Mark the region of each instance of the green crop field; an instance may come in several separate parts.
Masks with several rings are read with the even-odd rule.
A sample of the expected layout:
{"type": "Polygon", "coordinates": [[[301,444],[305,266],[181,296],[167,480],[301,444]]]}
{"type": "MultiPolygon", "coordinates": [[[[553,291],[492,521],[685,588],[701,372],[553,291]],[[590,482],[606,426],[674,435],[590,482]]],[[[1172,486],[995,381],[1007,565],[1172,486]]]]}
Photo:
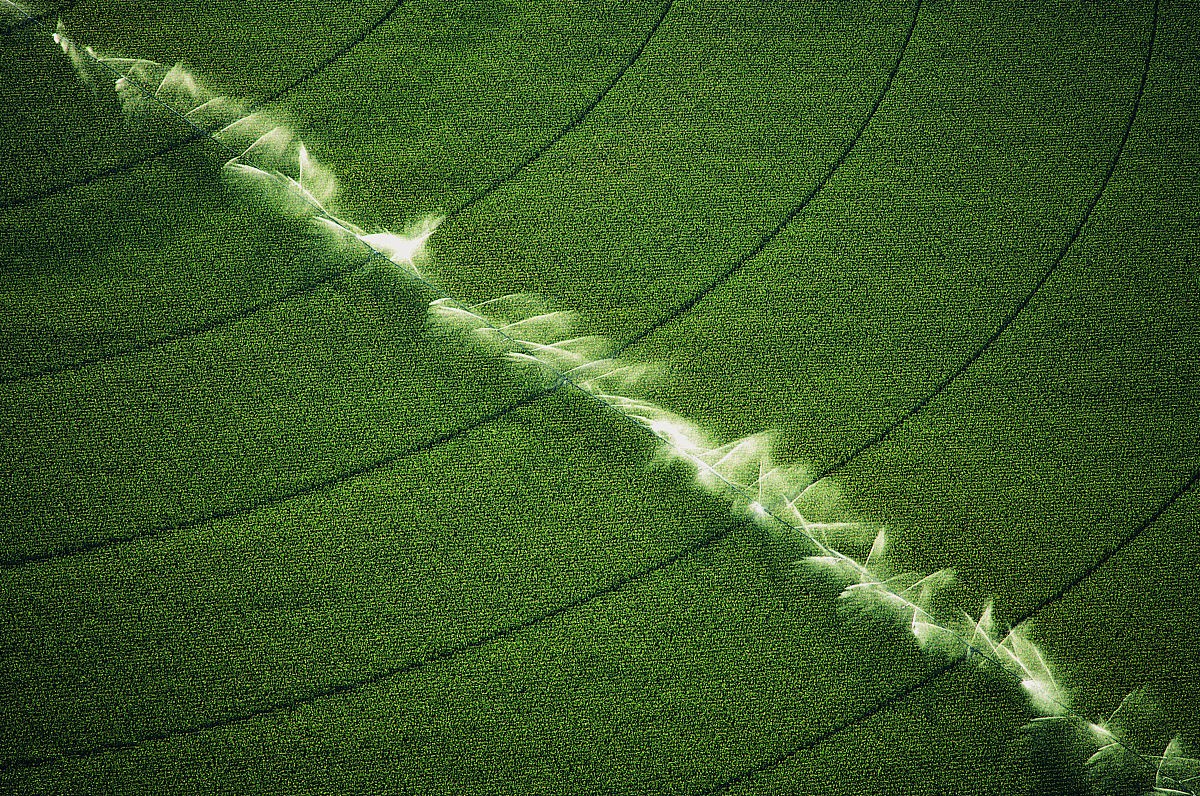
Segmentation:
{"type": "Polygon", "coordinates": [[[992,794],[1196,796],[1200,779],[1200,7],[1198,0],[752,2],[528,0],[79,1],[60,7],[4,3],[0,26],[0,792],[18,794],[992,794]]]}

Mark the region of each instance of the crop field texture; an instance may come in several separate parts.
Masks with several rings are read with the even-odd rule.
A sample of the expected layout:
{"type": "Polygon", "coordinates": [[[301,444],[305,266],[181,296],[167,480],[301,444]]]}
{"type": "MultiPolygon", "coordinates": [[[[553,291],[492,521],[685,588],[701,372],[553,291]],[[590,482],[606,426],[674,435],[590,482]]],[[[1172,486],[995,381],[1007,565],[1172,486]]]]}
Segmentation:
{"type": "Polygon", "coordinates": [[[1195,796],[1200,787],[1200,6],[1198,0],[863,0],[855,2],[345,0],[81,0],[59,7],[3,2],[0,35],[0,792],[18,794],[995,794],[1195,796]]]}

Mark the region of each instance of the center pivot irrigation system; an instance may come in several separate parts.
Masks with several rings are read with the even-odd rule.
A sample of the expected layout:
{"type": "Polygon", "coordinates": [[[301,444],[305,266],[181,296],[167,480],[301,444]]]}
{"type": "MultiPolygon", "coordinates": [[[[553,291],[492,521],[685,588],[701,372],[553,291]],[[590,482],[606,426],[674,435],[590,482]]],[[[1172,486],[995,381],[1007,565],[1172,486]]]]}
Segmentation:
{"type": "MultiPolygon", "coordinates": [[[[726,498],[734,516],[754,523],[767,534],[806,551],[793,566],[822,574],[842,585],[840,602],[852,611],[887,615],[907,627],[916,643],[940,663],[931,673],[836,729],[714,786],[707,793],[724,791],[770,769],[885,708],[951,669],[973,662],[1020,683],[1037,731],[1068,733],[1092,747],[1090,757],[1081,761],[1100,792],[1125,793],[1145,783],[1144,791],[1162,796],[1198,796],[1200,761],[1190,757],[1177,736],[1157,755],[1138,750],[1136,717],[1146,712],[1148,696],[1136,690],[1108,717],[1092,721],[1078,714],[1030,635],[1028,620],[1102,566],[1197,483],[1196,473],[1152,517],[1103,554],[1089,569],[1038,604],[1009,630],[998,625],[990,602],[977,613],[944,609],[935,597],[954,579],[949,569],[926,574],[906,572],[889,559],[887,531],[862,522],[829,519],[837,493],[827,479],[919,412],[994,344],[1060,265],[1100,199],[1129,136],[1146,83],[1159,19],[1155,1],[1143,73],[1124,133],[1104,179],[1071,236],[1034,287],[966,361],[894,423],[822,473],[774,463],[771,431],[722,443],[688,419],[640,396],[665,368],[629,358],[626,351],[661,326],[685,314],[766,247],[807,206],[849,156],[895,78],[920,14],[919,1],[885,85],[855,134],[815,187],[752,249],[698,293],[625,343],[575,332],[579,317],[538,296],[514,293],[471,305],[445,293],[424,271],[426,243],[443,219],[419,218],[401,233],[364,229],[340,214],[335,205],[339,181],[292,131],[253,104],[209,92],[190,70],[143,59],[104,54],[76,43],[61,20],[49,33],[82,79],[97,91],[114,91],[126,116],[138,124],[182,125],[188,140],[207,141],[227,156],[221,175],[275,212],[312,222],[315,245],[361,250],[365,257],[353,268],[390,267],[437,297],[428,303],[428,323],[455,331],[466,344],[480,347],[525,370],[535,390],[504,412],[553,392],[567,391],[654,438],[661,458],[690,467],[701,490],[726,498]]],[[[729,534],[728,529],[667,560],[563,607],[468,643],[351,683],[317,690],[307,701],[337,695],[495,641],[669,565],[729,534]]],[[[149,741],[191,734],[295,706],[293,701],[171,732],[0,764],[7,772],[134,747],[149,741]]],[[[597,105],[645,48],[672,8],[668,2],[629,62],[590,105],[546,145],[449,215],[456,216],[545,152],[597,105]]],[[[43,555],[32,555],[4,562],[5,569],[35,565],[152,535],[142,534],[43,555]]],[[[36,14],[6,0],[15,17],[8,31],[40,29],[51,14],[36,14]]],[[[21,380],[88,366],[95,360],[22,375],[21,380]]],[[[123,356],[180,337],[176,335],[102,357],[123,356]]],[[[184,332],[195,335],[230,321],[224,320],[184,332]]]]}

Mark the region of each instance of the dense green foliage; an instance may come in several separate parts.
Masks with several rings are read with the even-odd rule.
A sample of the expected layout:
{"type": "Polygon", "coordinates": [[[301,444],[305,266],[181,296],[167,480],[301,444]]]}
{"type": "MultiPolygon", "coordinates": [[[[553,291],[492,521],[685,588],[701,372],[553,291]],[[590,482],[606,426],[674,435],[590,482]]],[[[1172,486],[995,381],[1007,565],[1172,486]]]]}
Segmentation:
{"type": "MultiPolygon", "coordinates": [[[[836,586],[788,571],[796,552],[772,543],[655,456],[651,438],[579,396],[559,391],[492,418],[537,385],[425,320],[428,291],[378,262],[308,292],[299,288],[362,261],[220,181],[223,154],[204,139],[42,200],[23,199],[155,152],[192,132],[168,117],[126,126],[112,94],[83,86],[42,27],[0,39],[5,112],[0,120],[0,549],[0,758],[7,763],[89,749],[89,754],[0,771],[0,788],[19,793],[700,793],[734,779],[734,793],[1067,793],[1053,754],[1021,733],[1030,711],[1014,683],[961,666],[875,712],[938,665],[892,625],[839,612],[836,586]],[[298,295],[214,328],[110,359],[106,356],[292,292],[298,295]],[[848,728],[774,766],[772,760],[846,722],[848,728]],[[675,561],[678,550],[733,529],[675,561]]],[[[1164,2],[1144,96],[1111,181],[1103,184],[1139,87],[1151,28],[1151,3],[925,3],[898,70],[860,139],[853,137],[883,90],[912,18],[911,3],[674,3],[656,30],[662,4],[407,2],[357,44],[270,105],[340,177],[346,215],[395,230],[428,211],[452,216],[432,238],[425,274],[468,301],[527,291],[581,314],[588,330],[627,340],[711,283],[804,199],[851,142],[855,147],[812,201],[766,248],[696,305],[626,352],[670,369],[654,399],[727,439],[776,428],[789,460],[821,470],[903,415],[990,336],[1092,213],[1054,275],[994,346],[892,436],[838,472],[846,514],[891,526],[898,557],[918,572],[953,567],[964,606],[995,598],[1000,619],[1018,618],[1143,522],[1199,468],[1200,6],[1164,2]],[[464,210],[459,208],[553,141],[553,146],[464,210]]],[[[1106,714],[1134,687],[1150,685],[1167,729],[1200,747],[1198,495],[1188,492],[1107,565],[1038,616],[1035,635],[1085,713],[1106,714]]],[[[188,66],[215,90],[254,101],[321,64],[390,8],[390,3],[84,3],[62,16],[81,43],[188,66]]]]}

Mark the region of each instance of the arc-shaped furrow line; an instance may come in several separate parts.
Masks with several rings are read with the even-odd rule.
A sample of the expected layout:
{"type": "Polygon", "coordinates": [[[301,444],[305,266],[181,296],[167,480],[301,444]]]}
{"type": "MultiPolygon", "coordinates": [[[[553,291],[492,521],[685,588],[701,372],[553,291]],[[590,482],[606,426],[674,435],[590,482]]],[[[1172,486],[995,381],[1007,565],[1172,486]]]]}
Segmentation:
{"type": "MultiPolygon", "coordinates": [[[[75,189],[93,184],[109,177],[129,172],[150,163],[195,141],[208,137],[213,131],[192,130],[184,137],[138,158],[111,166],[74,181],[59,184],[41,192],[0,203],[0,212],[31,204],[75,189]]],[[[249,111],[259,109],[280,99],[309,81],[342,58],[359,45],[373,32],[393,17],[404,4],[405,0],[393,0],[392,4],[377,18],[342,46],[286,84],[256,100],[247,107],[249,111]]],[[[33,19],[26,19],[24,24],[34,24],[33,19]]],[[[46,17],[39,15],[38,22],[46,17]]]]}
{"type": "MultiPolygon", "coordinates": [[[[249,317],[278,304],[314,292],[332,281],[351,275],[367,265],[365,261],[357,265],[338,269],[315,281],[283,294],[248,306],[241,310],[189,327],[183,327],[168,334],[90,358],[66,364],[33,369],[0,378],[0,385],[74,372],[93,364],[145,352],[160,346],[206,333],[249,317]]],[[[447,213],[442,224],[443,228],[536,162],[588,117],[603,101],[641,57],[662,26],[674,4],[674,0],[667,0],[654,23],[625,63],[590,102],[578,111],[568,123],[543,144],[529,154],[507,172],[472,194],[462,203],[447,213]]],[[[196,131],[160,151],[151,158],[115,167],[62,190],[64,190],[130,170],[162,154],[179,148],[193,141],[211,137],[211,131],[196,131]]],[[[369,32],[379,25],[399,7],[399,2],[384,17],[333,56],[306,74],[308,79],[364,40],[369,32]]],[[[303,82],[298,79],[258,105],[273,101],[303,82]]]]}
{"type": "Polygon", "coordinates": [[[460,215],[496,191],[499,187],[513,179],[538,160],[581,123],[596,109],[643,55],[650,43],[657,34],[673,7],[675,0],[666,0],[657,18],[636,50],[632,52],[626,62],[594,99],[580,110],[578,114],[554,136],[531,153],[522,161],[507,172],[493,180],[447,214],[448,221],[460,215]]]}
{"type": "Polygon", "coordinates": [[[74,189],[87,186],[110,177],[130,172],[165,155],[180,149],[191,143],[206,137],[206,133],[194,131],[186,136],[160,148],[150,157],[116,164],[69,183],[60,184],[35,195],[15,199],[0,203],[0,213],[50,198],[74,189]]]}
{"type": "Polygon", "coordinates": [[[556,391],[562,384],[558,383],[527,394],[515,401],[477,418],[462,426],[441,433],[402,451],[281,494],[259,499],[242,506],[222,510],[194,518],[141,529],[125,535],[111,537],[70,545],[49,552],[19,554],[0,560],[0,571],[69,558],[149,539],[169,533],[187,530],[242,516],[297,498],[328,490],[356,478],[375,472],[409,457],[431,451],[495,421],[556,391]]]}
{"type": "Polygon", "coordinates": [[[732,532],[735,526],[730,525],[704,538],[673,555],[647,567],[619,577],[605,585],[544,612],[492,631],[469,641],[437,650],[412,661],[390,667],[360,678],[322,687],[307,694],[269,702],[251,710],[129,740],[108,742],[69,750],[46,756],[10,759],[0,762],[0,772],[11,772],[137,748],[149,743],[194,735],[210,730],[235,725],[254,719],[291,711],[326,698],[344,696],[399,676],[415,672],[437,663],[505,639],[620,591],[649,577],[720,542],[732,532]]]}
{"type": "Polygon", "coordinates": [[[193,325],[181,327],[165,335],[140,342],[128,347],[103,353],[69,363],[31,370],[0,378],[0,385],[22,382],[44,377],[76,372],[95,365],[140,353],[197,336],[251,316],[277,304],[302,296],[363,268],[379,254],[374,252],[363,260],[327,273],[314,282],[301,285],[284,293],[252,304],[235,312],[215,317],[193,325]]]}
{"type": "Polygon", "coordinates": [[[1200,482],[1200,469],[1197,469],[1178,489],[1162,502],[1149,517],[1112,544],[1090,564],[1036,604],[1012,619],[1012,625],[1016,626],[1039,614],[1062,599],[1092,576],[1151,527],[1168,511],[1200,482]]]}
{"type": "Polygon", "coordinates": [[[365,41],[372,33],[391,19],[404,5],[407,0],[393,0],[392,4],[377,18],[352,38],[327,56],[311,66],[296,78],[257,100],[251,108],[258,108],[276,102],[311,80],[347,55],[365,41]]]}
{"type": "Polygon", "coordinates": [[[798,216],[809,206],[824,189],[830,180],[846,161],[863,136],[890,91],[907,51],[917,24],[923,0],[917,0],[913,7],[909,26],[884,83],[873,104],[839,155],[805,196],[770,230],[766,232],[752,248],[741,256],[689,298],[660,317],[619,346],[618,354],[641,342],[663,326],[684,316],[754,259],[798,216]]]}
{"type": "Polygon", "coordinates": [[[1138,85],[1119,142],[1098,186],[1065,242],[1031,288],[1007,314],[989,337],[974,349],[967,358],[922,396],[906,411],[848,453],[824,468],[817,478],[825,478],[840,471],[888,439],[900,428],[923,411],[992,348],[1031,303],[1062,264],[1083,231],[1107,189],[1127,144],[1140,109],[1150,71],[1158,25],[1158,0],[1154,2],[1150,33],[1138,85]]]}
{"type": "Polygon", "coordinates": [[[69,11],[77,5],[80,0],[69,0],[62,5],[33,15],[27,15],[22,19],[0,30],[0,36],[9,36],[52,17],[69,11]]]}
{"type": "Polygon", "coordinates": [[[742,772],[694,794],[692,796],[716,796],[779,767],[802,753],[811,751],[839,734],[867,721],[899,703],[912,694],[965,663],[965,658],[957,658],[934,669],[915,682],[897,690],[865,710],[832,726],[753,768],[742,772]]]}

